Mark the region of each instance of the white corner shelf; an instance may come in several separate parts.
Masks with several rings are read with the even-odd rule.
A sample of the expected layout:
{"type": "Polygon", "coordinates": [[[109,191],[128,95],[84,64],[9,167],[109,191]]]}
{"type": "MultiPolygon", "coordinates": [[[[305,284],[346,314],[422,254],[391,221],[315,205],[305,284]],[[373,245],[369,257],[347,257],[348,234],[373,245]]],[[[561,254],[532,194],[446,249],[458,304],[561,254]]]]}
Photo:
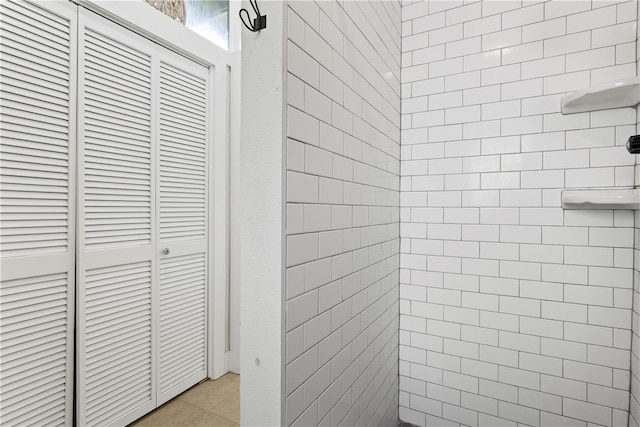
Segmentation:
{"type": "Polygon", "coordinates": [[[562,199],[562,208],[565,209],[627,209],[640,209],[640,188],[616,189],[611,188],[607,189],[564,190],[561,195],[562,199]]]}
{"type": "Polygon", "coordinates": [[[640,103],[640,75],[628,78],[616,80],[604,83],[563,96],[561,103],[561,110],[562,114],[569,114],[615,108],[632,107],[640,103]]]}

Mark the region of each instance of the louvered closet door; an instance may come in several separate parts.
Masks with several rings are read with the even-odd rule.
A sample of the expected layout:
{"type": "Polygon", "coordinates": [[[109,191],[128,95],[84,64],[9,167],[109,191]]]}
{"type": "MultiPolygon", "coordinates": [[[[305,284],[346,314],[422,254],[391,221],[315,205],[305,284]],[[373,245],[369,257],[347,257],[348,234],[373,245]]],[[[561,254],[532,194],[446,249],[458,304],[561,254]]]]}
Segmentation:
{"type": "Polygon", "coordinates": [[[79,126],[79,251],[78,420],[81,425],[94,426],[123,425],[133,421],[206,377],[207,164],[208,70],[92,13],[81,10],[79,36],[80,111],[79,126]]]}
{"type": "Polygon", "coordinates": [[[138,418],[156,407],[155,388],[154,290],[156,280],[157,256],[155,246],[155,150],[153,142],[155,131],[153,84],[152,43],[96,15],[81,9],[79,24],[79,122],[78,179],[79,223],[78,256],[78,327],[77,380],[78,423],[83,426],[124,425],[138,418]]]}
{"type": "Polygon", "coordinates": [[[76,43],[75,6],[68,2],[31,3],[3,0],[0,4],[0,342],[0,426],[48,425],[71,425],[73,394],[73,301],[75,235],[73,186],[75,141],[75,93],[76,43]]]}
{"type": "Polygon", "coordinates": [[[188,60],[164,51],[160,58],[159,101],[158,163],[159,213],[158,234],[161,251],[159,270],[159,400],[158,405],[163,403],[206,377],[206,330],[207,202],[207,78],[208,70],[188,60]]]}

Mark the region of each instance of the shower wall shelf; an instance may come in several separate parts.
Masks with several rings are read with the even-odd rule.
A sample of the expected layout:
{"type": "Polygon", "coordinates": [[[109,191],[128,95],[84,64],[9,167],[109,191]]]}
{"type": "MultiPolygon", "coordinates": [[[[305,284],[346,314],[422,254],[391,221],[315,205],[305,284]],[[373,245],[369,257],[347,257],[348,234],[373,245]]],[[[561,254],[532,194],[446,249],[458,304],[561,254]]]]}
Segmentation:
{"type": "Polygon", "coordinates": [[[640,188],[616,189],[607,189],[562,190],[562,209],[595,209],[599,210],[608,209],[640,209],[640,188]]]}
{"type": "Polygon", "coordinates": [[[607,82],[563,96],[561,103],[561,110],[562,114],[569,114],[615,108],[632,107],[640,103],[640,76],[631,77],[607,82]]]}

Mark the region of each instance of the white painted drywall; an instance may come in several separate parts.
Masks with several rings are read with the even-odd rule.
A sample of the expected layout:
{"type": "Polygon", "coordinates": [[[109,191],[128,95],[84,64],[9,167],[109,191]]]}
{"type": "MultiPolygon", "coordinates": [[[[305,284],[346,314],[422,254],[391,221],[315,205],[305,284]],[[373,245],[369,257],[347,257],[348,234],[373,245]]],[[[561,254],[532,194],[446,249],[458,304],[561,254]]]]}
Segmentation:
{"type": "MultiPolygon", "coordinates": [[[[637,427],[640,423],[640,312],[640,210],[635,211],[634,243],[633,300],[632,327],[631,364],[631,380],[630,413],[628,424],[631,427],[637,427]]],[[[638,26],[640,23],[640,15],[638,15],[636,22],[636,73],[640,76],[640,32],[638,32],[638,26]]],[[[635,187],[640,187],[640,155],[636,155],[635,168],[635,187]]],[[[636,134],[640,133],[640,108],[636,108],[636,134]]]]}
{"type": "MultiPolygon", "coordinates": [[[[240,190],[241,200],[240,262],[242,266],[240,274],[240,329],[241,353],[240,357],[241,381],[241,425],[266,426],[281,425],[282,402],[283,258],[283,185],[284,157],[283,146],[283,69],[285,61],[283,50],[283,4],[279,1],[260,1],[261,13],[268,15],[268,28],[254,34],[242,28],[242,60],[241,141],[240,190]],[[260,359],[260,366],[256,365],[255,360],[260,359]]],[[[243,2],[241,6],[253,12],[248,2],[243,2]]]]}

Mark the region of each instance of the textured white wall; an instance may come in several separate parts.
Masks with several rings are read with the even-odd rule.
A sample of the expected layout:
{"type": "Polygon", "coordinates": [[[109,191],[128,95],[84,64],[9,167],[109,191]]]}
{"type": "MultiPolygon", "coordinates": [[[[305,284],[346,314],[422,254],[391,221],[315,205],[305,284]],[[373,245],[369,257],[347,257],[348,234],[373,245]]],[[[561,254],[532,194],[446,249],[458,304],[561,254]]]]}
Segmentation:
{"type": "Polygon", "coordinates": [[[286,345],[286,425],[396,425],[398,406],[399,165],[400,143],[400,1],[302,1],[288,1],[287,65],[287,168],[286,345]]]}
{"type": "Polygon", "coordinates": [[[562,211],[559,194],[565,188],[633,186],[635,159],[623,148],[627,138],[636,131],[636,110],[630,108],[562,116],[559,112],[562,94],[611,79],[636,75],[637,1],[556,1],[447,1],[403,2],[401,223],[400,418],[418,425],[588,425],[626,425],[628,419],[634,244],[634,217],[632,211],[562,211]]]}

